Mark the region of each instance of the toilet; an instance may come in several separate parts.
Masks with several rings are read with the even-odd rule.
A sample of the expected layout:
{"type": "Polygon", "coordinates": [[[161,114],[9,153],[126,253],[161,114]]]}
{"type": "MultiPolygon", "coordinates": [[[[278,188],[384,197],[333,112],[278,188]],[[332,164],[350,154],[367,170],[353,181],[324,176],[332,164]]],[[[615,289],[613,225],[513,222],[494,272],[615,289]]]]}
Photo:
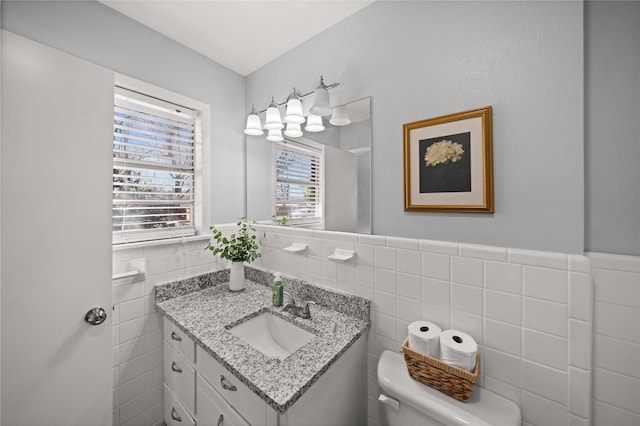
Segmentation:
{"type": "Polygon", "coordinates": [[[521,415],[519,407],[515,403],[478,386],[475,386],[468,402],[464,403],[457,400],[411,378],[408,373],[404,359],[401,354],[385,350],[380,357],[377,370],[378,382],[382,392],[378,399],[384,408],[384,418],[381,423],[391,426],[445,426],[521,426],[521,415]]]}

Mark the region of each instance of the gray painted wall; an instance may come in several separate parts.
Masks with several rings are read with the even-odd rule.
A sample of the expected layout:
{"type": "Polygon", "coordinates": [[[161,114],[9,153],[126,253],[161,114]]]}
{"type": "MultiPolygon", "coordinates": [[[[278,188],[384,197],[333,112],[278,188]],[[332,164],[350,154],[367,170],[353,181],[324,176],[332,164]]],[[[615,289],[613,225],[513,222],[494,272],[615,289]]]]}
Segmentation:
{"type": "Polygon", "coordinates": [[[244,77],[132,20],[97,2],[75,1],[22,2],[2,1],[2,28],[130,76],[211,104],[212,174],[214,183],[211,205],[211,220],[215,223],[233,222],[244,213],[244,140],[243,136],[245,103],[244,99],[245,81],[244,77]]]}
{"type": "Polygon", "coordinates": [[[505,3],[377,2],[246,78],[246,102],[244,78],[96,2],[2,2],[2,27],[123,73],[212,104],[214,178],[239,185],[215,184],[212,204],[213,222],[230,222],[244,212],[244,200],[239,187],[244,179],[242,130],[248,103],[264,108],[271,95],[285,97],[294,85],[301,91],[313,90],[321,72],[328,82],[341,81],[341,86],[331,92],[337,104],[372,95],[373,133],[373,213],[375,233],[572,252],[595,251],[640,255],[640,86],[638,82],[640,59],[636,41],[640,39],[640,2],[586,2],[584,7],[585,73],[582,69],[582,3],[505,3]],[[494,106],[494,160],[496,213],[492,215],[408,213],[402,212],[402,123],[490,104],[494,106]],[[584,124],[586,145],[582,146],[584,124]],[[582,118],[583,101],[586,119],[582,118]]]}
{"type": "Polygon", "coordinates": [[[584,232],[583,85],[583,6],[581,2],[394,2],[374,3],[247,77],[247,103],[263,109],[273,94],[284,99],[294,85],[301,92],[313,90],[321,73],[327,83],[340,82],[341,86],[331,91],[335,105],[372,95],[373,229],[374,234],[401,236],[576,253],[582,253],[584,232]],[[402,124],[431,117],[487,106],[493,105],[495,196],[495,214],[409,213],[403,211],[402,124]]]}
{"type": "Polygon", "coordinates": [[[585,2],[585,129],[586,133],[585,146],[586,183],[585,250],[640,256],[640,2],[585,2]]]}

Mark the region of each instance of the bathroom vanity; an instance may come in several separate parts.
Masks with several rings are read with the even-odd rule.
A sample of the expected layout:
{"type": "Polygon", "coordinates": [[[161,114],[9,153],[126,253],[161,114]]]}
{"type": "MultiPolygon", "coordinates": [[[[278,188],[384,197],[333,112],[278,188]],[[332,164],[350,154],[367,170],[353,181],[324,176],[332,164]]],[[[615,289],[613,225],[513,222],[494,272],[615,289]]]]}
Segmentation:
{"type": "Polygon", "coordinates": [[[311,307],[311,319],[302,319],[271,305],[270,285],[273,274],[247,267],[246,289],[240,292],[229,292],[226,280],[227,270],[156,286],[156,303],[158,310],[164,314],[164,418],[167,425],[325,425],[343,425],[366,424],[366,333],[370,325],[368,300],[319,288],[299,280],[284,279],[285,288],[299,301],[312,300],[318,304],[311,307]],[[268,342],[256,341],[261,335],[271,334],[284,342],[277,352],[271,352],[268,342]]]}

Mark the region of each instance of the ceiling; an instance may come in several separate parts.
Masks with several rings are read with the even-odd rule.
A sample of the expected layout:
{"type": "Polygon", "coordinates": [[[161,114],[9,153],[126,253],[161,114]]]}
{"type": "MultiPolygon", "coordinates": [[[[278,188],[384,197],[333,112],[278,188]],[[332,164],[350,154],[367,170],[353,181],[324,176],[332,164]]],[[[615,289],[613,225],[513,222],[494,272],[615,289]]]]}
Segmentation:
{"type": "Polygon", "coordinates": [[[370,4],[373,0],[352,1],[348,0],[290,0],[286,1],[268,0],[256,1],[232,0],[98,0],[103,4],[202,54],[207,57],[244,76],[248,75],[281,55],[370,4]]]}

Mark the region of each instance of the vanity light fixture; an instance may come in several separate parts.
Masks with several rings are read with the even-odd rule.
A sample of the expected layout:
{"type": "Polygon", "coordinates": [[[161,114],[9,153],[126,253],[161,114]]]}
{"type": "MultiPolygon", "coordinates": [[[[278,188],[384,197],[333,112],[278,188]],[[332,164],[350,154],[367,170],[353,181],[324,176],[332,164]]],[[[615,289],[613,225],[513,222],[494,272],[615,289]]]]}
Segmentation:
{"type": "Polygon", "coordinates": [[[329,95],[328,88],[324,83],[323,77],[321,75],[319,84],[314,93],[314,98],[312,106],[310,108],[310,113],[315,115],[324,116],[330,115],[332,112],[330,105],[330,99],[329,95]]]}
{"type": "Polygon", "coordinates": [[[266,138],[268,141],[275,142],[280,142],[284,140],[281,129],[269,129],[268,134],[266,138]]]}
{"type": "Polygon", "coordinates": [[[276,129],[281,129],[285,126],[282,122],[280,112],[278,106],[275,102],[272,96],[271,102],[269,106],[266,111],[265,128],[269,130],[276,129]]]}
{"type": "Polygon", "coordinates": [[[307,125],[305,126],[305,130],[309,132],[320,132],[325,130],[325,128],[323,124],[322,117],[318,115],[310,115],[307,119],[307,125]]]}
{"type": "Polygon", "coordinates": [[[329,121],[332,125],[337,126],[343,126],[347,125],[351,123],[348,113],[347,109],[347,105],[342,105],[333,109],[332,117],[329,121]]]}
{"type": "MultiPolygon", "coordinates": [[[[305,121],[302,103],[302,99],[313,95],[313,101],[311,105],[304,130],[310,132],[320,132],[326,130],[321,117],[331,115],[333,111],[330,105],[329,89],[337,87],[339,83],[326,85],[321,75],[319,84],[314,91],[301,95],[297,94],[295,86],[285,102],[277,104],[272,96],[269,106],[265,109],[257,112],[254,105],[247,119],[246,126],[244,133],[248,135],[257,136],[264,134],[263,129],[268,130],[267,141],[283,141],[282,131],[286,123],[285,136],[293,138],[303,136],[302,125],[305,121]],[[280,106],[285,106],[285,115],[283,120],[279,111],[280,106]],[[265,123],[263,128],[260,118],[260,114],[265,113],[265,123]]],[[[350,124],[348,117],[346,123],[343,118],[337,122],[345,124],[335,124],[330,120],[335,126],[350,124]]]]}
{"type": "Polygon", "coordinates": [[[286,136],[294,138],[301,137],[303,134],[300,123],[287,123],[286,130],[285,129],[284,133],[286,136]]]}
{"type": "Polygon", "coordinates": [[[259,113],[255,110],[255,106],[252,104],[252,109],[247,119],[246,127],[244,131],[245,134],[250,135],[256,136],[263,135],[264,133],[259,115],[259,113]]]}
{"type": "Polygon", "coordinates": [[[300,124],[304,122],[305,118],[303,114],[302,104],[300,99],[297,94],[294,87],[291,93],[287,99],[286,108],[286,113],[284,121],[291,124],[300,124]]]}

